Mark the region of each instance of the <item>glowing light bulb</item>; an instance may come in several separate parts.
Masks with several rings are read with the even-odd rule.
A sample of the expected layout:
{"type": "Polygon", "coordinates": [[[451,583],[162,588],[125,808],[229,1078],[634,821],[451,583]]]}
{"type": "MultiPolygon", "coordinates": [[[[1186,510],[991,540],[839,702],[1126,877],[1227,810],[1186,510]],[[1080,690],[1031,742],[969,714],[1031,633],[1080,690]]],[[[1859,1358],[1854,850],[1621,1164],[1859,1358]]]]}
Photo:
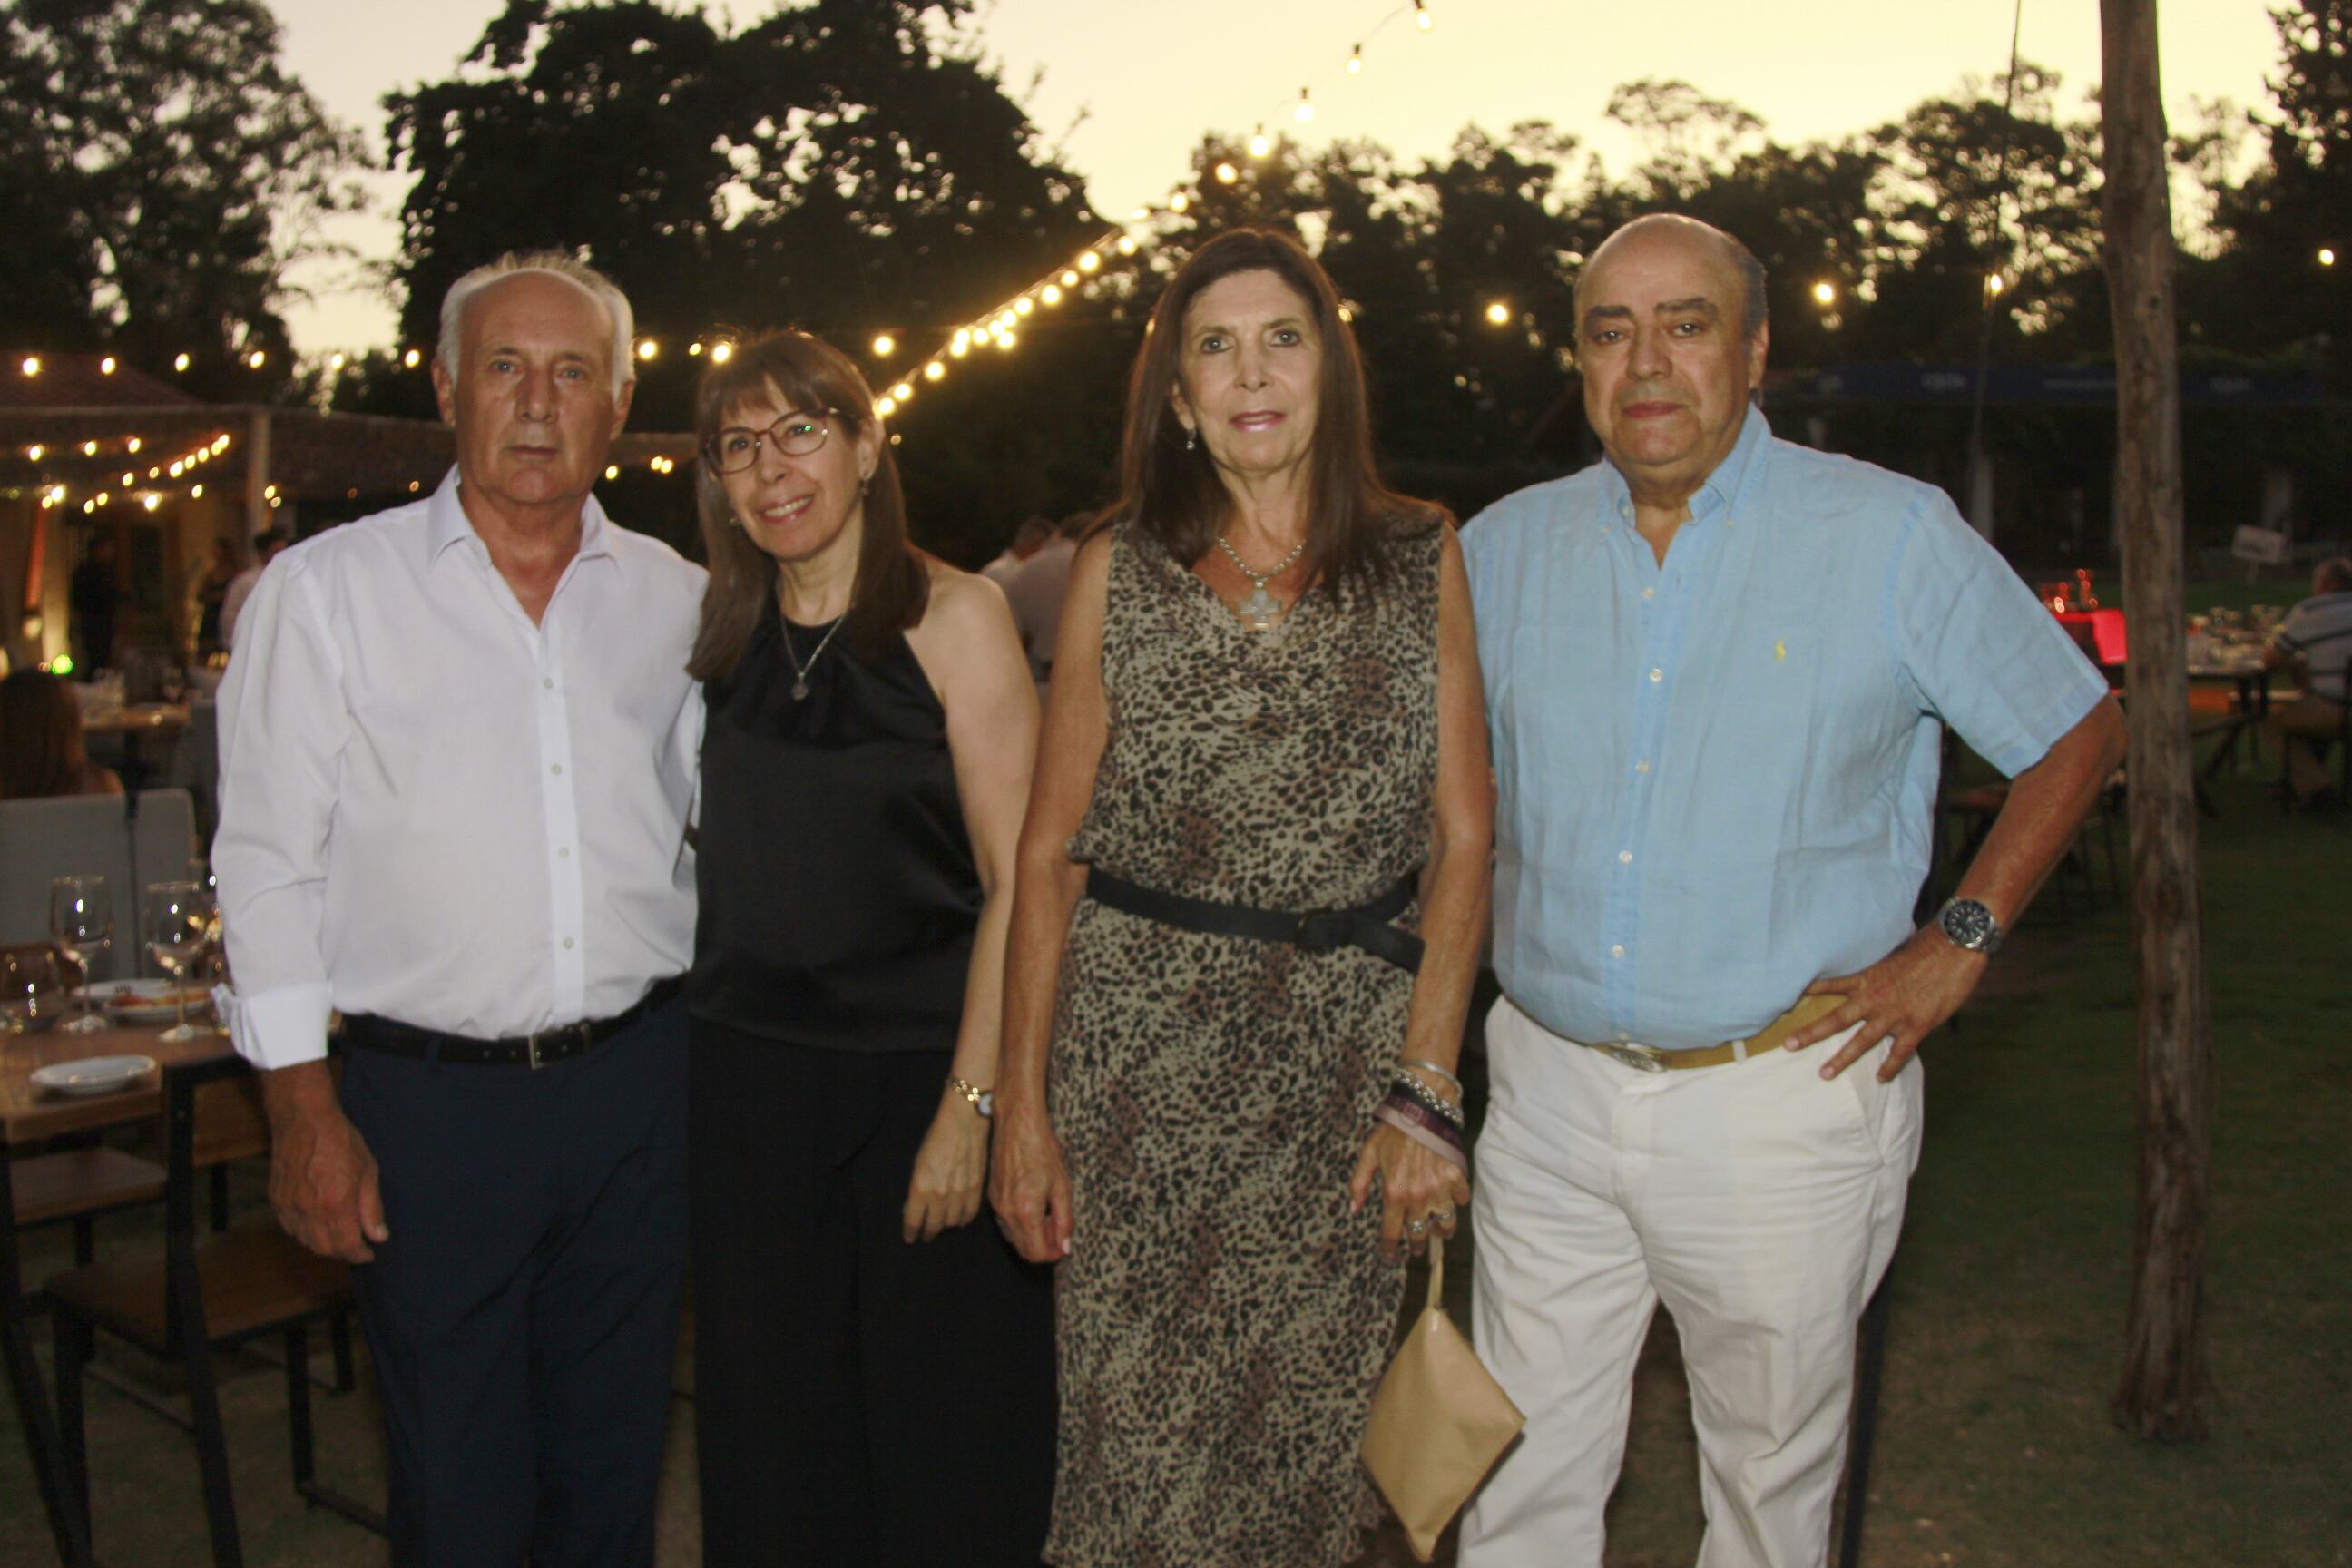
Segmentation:
{"type": "Polygon", "coordinates": [[[205,488],[202,483],[196,483],[191,487],[190,493],[192,499],[200,499],[204,496],[205,488]]]}
{"type": "Polygon", "coordinates": [[[1060,285],[1049,283],[1041,289],[1039,298],[1044,304],[1049,307],[1057,305],[1063,298],[1063,292],[1060,285]]]}
{"type": "Polygon", "coordinates": [[[27,356],[21,363],[21,372],[26,377],[37,376],[42,371],[42,361],[37,356],[27,356]]]}
{"type": "Polygon", "coordinates": [[[900,382],[891,389],[890,395],[895,402],[903,404],[910,400],[914,395],[914,388],[909,383],[900,382]]]}
{"type": "Polygon", "coordinates": [[[730,361],[735,351],[731,342],[722,341],[711,346],[710,358],[714,363],[725,363],[730,361]]]}
{"type": "Polygon", "coordinates": [[[247,356],[247,362],[250,369],[258,370],[264,368],[267,363],[267,354],[264,351],[255,350],[247,356]]]}
{"type": "Polygon", "coordinates": [[[1016,301],[1013,308],[1015,315],[1024,317],[1034,312],[1034,303],[1033,300],[1025,296],[1016,301]]]}
{"type": "Polygon", "coordinates": [[[942,379],[946,374],[946,367],[942,363],[934,360],[926,364],[922,373],[925,379],[931,382],[937,382],[942,379]]]}
{"type": "Polygon", "coordinates": [[[1490,302],[1486,308],[1485,312],[1486,321],[1497,326],[1506,324],[1509,321],[1511,314],[1510,308],[1506,301],[1497,300],[1490,302]]]}
{"type": "Polygon", "coordinates": [[[1302,86],[1299,91],[1299,100],[1294,110],[1294,115],[1297,121],[1303,123],[1312,121],[1315,112],[1308,88],[1302,86]]]}
{"type": "Polygon", "coordinates": [[[188,370],[191,361],[188,353],[183,353],[175,356],[173,367],[175,372],[184,373],[188,370]]]}
{"type": "Polygon", "coordinates": [[[1214,168],[1214,176],[1222,184],[1232,184],[1238,179],[1238,170],[1231,162],[1220,162],[1214,168]]]}
{"type": "Polygon", "coordinates": [[[1131,237],[1122,235],[1117,242],[1117,248],[1122,256],[1133,256],[1138,248],[1137,243],[1131,237]]]}
{"type": "Polygon", "coordinates": [[[1077,261],[1078,268],[1083,272],[1091,274],[1100,267],[1102,258],[1098,253],[1093,250],[1088,250],[1081,255],[1077,261]]]}
{"type": "Polygon", "coordinates": [[[649,337],[638,341],[635,346],[635,355],[640,361],[650,362],[656,358],[658,353],[658,345],[655,340],[649,337]]]}
{"type": "Polygon", "coordinates": [[[402,361],[404,367],[412,369],[416,368],[421,362],[420,351],[412,347],[404,353],[402,361]]]}
{"type": "Polygon", "coordinates": [[[604,479],[608,481],[618,479],[620,470],[617,465],[608,465],[604,471],[604,479]]]}
{"type": "Polygon", "coordinates": [[[94,439],[83,443],[81,449],[84,456],[94,456],[98,449],[98,444],[94,439]]]}
{"type": "Polygon", "coordinates": [[[1814,284],[1811,294],[1818,303],[1826,306],[1834,302],[1836,296],[1836,289],[1832,284],[1825,280],[1814,284]]]}
{"type": "Polygon", "coordinates": [[[1169,205],[1171,212],[1181,214],[1186,211],[1189,205],[1189,196],[1184,193],[1180,191],[1171,195],[1169,205]]]}
{"type": "Polygon", "coordinates": [[[1415,23],[1420,30],[1426,32],[1433,27],[1433,17],[1428,10],[1424,0],[1414,0],[1415,23]]]}
{"type": "Polygon", "coordinates": [[[109,355],[102,358],[100,363],[100,374],[109,375],[114,374],[118,367],[118,361],[114,356],[109,355]]]}
{"type": "Polygon", "coordinates": [[[150,492],[141,497],[141,503],[144,510],[152,512],[158,510],[161,499],[160,495],[150,492]]]}
{"type": "Polygon", "coordinates": [[[877,400],[876,409],[878,416],[887,417],[896,413],[897,406],[895,400],[886,395],[877,400]]]}
{"type": "Polygon", "coordinates": [[[1998,296],[2004,290],[2006,284],[2001,275],[1998,271],[1988,275],[1985,285],[1985,289],[1988,295],[1998,296]]]}
{"type": "Polygon", "coordinates": [[[1066,268],[1060,277],[1059,281],[1064,288],[1075,287],[1080,281],[1079,275],[1076,271],[1066,268]]]}
{"type": "Polygon", "coordinates": [[[2336,253],[2332,247],[2322,247],[2317,253],[2317,260],[2323,267],[2332,267],[2336,262],[2336,253]]]}
{"type": "Polygon", "coordinates": [[[876,357],[888,357],[894,353],[897,346],[895,339],[891,334],[885,332],[877,335],[872,341],[871,349],[876,357]]]}
{"type": "Polygon", "coordinates": [[[1260,159],[1265,157],[1271,150],[1271,141],[1261,123],[1255,131],[1248,142],[1248,151],[1251,157],[1260,159]]]}
{"type": "Polygon", "coordinates": [[[1350,75],[1360,75],[1363,68],[1362,44],[1359,43],[1354,46],[1346,66],[1347,72],[1350,75]]]}
{"type": "Polygon", "coordinates": [[[40,461],[45,452],[45,447],[37,443],[26,447],[26,456],[28,460],[36,462],[40,461]]]}

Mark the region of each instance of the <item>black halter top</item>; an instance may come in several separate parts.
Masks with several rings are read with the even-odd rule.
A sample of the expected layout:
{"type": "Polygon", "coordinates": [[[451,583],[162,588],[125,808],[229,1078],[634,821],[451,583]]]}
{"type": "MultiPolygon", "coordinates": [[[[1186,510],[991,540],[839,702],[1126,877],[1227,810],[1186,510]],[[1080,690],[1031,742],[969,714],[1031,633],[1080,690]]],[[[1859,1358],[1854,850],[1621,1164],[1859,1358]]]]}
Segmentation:
{"type": "Polygon", "coordinates": [[[796,1044],[870,1052],[953,1049],[982,894],[949,752],[943,708],[903,635],[869,666],[851,656],[844,633],[817,651],[830,626],[800,627],[770,612],[732,674],[707,683],[698,860],[698,921],[688,997],[693,1015],[734,1030],[796,1044]],[[794,654],[806,677],[807,698],[794,700],[794,654]]]}

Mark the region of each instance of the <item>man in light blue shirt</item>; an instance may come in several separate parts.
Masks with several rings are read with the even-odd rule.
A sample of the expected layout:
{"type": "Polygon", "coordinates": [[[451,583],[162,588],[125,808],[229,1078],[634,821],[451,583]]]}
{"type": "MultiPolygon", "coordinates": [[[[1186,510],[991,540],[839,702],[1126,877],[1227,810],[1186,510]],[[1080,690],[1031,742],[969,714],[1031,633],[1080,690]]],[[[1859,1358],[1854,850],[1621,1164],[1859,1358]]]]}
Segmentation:
{"type": "Polygon", "coordinates": [[[1659,1300],[1674,1314],[1690,1375],[1708,1527],[1701,1568],[1820,1564],[1843,1449],[1857,1317],[1893,1251],[1919,1133],[1918,1043],[1962,1003],[2121,758],[2122,721],[2104,682],[2022,583],[1931,486],[1776,440],[1752,403],[1769,346],[1761,268],[1738,242],[1694,220],[1660,215],[1627,225],[1596,251],[1578,283],[1579,365],[1605,463],[1498,502],[1465,532],[1498,780],[1496,954],[1505,993],[1487,1031],[1495,1095],[1478,1152],[1476,1326],[1481,1352],[1529,1419],[1465,1522],[1463,1568],[1599,1567],[1602,1511],[1622,1459],[1633,1365],[1659,1300]],[[2008,805],[1938,920],[1915,931],[1911,911],[1927,864],[1944,723],[2014,778],[2008,805]]]}

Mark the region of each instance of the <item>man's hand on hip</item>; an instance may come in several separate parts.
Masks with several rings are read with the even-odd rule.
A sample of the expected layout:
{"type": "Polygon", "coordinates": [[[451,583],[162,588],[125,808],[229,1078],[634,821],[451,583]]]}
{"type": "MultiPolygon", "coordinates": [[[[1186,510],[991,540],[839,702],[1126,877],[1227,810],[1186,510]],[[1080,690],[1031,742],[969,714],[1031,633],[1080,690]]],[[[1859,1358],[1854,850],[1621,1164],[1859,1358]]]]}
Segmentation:
{"type": "Polygon", "coordinates": [[[324,1060],[264,1072],[262,1081],[272,1128],[273,1146],[269,1196],[278,1219],[289,1235],[314,1252],[354,1264],[372,1260],[373,1246],[388,1241],[376,1163],[359,1132],[343,1113],[324,1060]]]}
{"type": "Polygon", "coordinates": [[[1862,1026],[1820,1070],[1823,1079],[1833,1079],[1883,1039],[1892,1038],[1893,1046],[1877,1075],[1881,1082],[1892,1080],[1916,1053],[1924,1039],[1955,1013],[1973,991],[1989,964],[1987,955],[1959,948],[1932,926],[1916,931],[1888,956],[1856,974],[1818,979],[1803,994],[1844,994],[1846,1003],[1789,1037],[1784,1048],[1800,1051],[1855,1025],[1862,1026]]]}

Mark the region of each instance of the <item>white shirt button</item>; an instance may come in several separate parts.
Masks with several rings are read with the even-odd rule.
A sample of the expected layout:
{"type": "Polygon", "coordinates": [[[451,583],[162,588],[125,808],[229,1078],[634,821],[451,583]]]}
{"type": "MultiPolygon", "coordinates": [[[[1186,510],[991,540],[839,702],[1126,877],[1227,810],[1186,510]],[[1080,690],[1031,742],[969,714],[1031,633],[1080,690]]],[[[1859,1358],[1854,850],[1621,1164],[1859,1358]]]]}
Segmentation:
{"type": "Polygon", "coordinates": [[[553,690],[555,683],[551,678],[543,678],[542,684],[544,689],[553,690]]]}
{"type": "Polygon", "coordinates": [[[562,940],[562,946],[568,951],[574,947],[574,939],[567,937],[562,940]]]}
{"type": "Polygon", "coordinates": [[[1645,587],[1642,590],[1641,596],[1643,600],[1654,600],[1655,596],[1655,587],[1645,587]]]}
{"type": "Polygon", "coordinates": [[[1613,944],[1611,950],[1611,954],[1612,958],[1622,959],[1625,953],[1625,947],[1621,943],[1613,944]]]}
{"type": "Polygon", "coordinates": [[[1647,774],[1651,770],[1650,763],[1646,759],[1636,763],[1636,773],[1642,774],[1647,774]]]}
{"type": "Polygon", "coordinates": [[[551,764],[551,772],[553,775],[560,775],[563,773],[563,769],[561,763],[551,764]]]}
{"type": "Polygon", "coordinates": [[[568,858],[570,856],[570,850],[568,846],[559,847],[558,853],[559,858],[568,858]]]}
{"type": "Polygon", "coordinates": [[[1633,859],[1633,854],[1629,850],[1621,850],[1618,856],[1618,859],[1621,865],[1630,865],[1633,859]]]}
{"type": "Polygon", "coordinates": [[[1654,683],[1661,682],[1663,679],[1663,668],[1654,668],[1649,672],[1648,679],[1654,683]]]}

